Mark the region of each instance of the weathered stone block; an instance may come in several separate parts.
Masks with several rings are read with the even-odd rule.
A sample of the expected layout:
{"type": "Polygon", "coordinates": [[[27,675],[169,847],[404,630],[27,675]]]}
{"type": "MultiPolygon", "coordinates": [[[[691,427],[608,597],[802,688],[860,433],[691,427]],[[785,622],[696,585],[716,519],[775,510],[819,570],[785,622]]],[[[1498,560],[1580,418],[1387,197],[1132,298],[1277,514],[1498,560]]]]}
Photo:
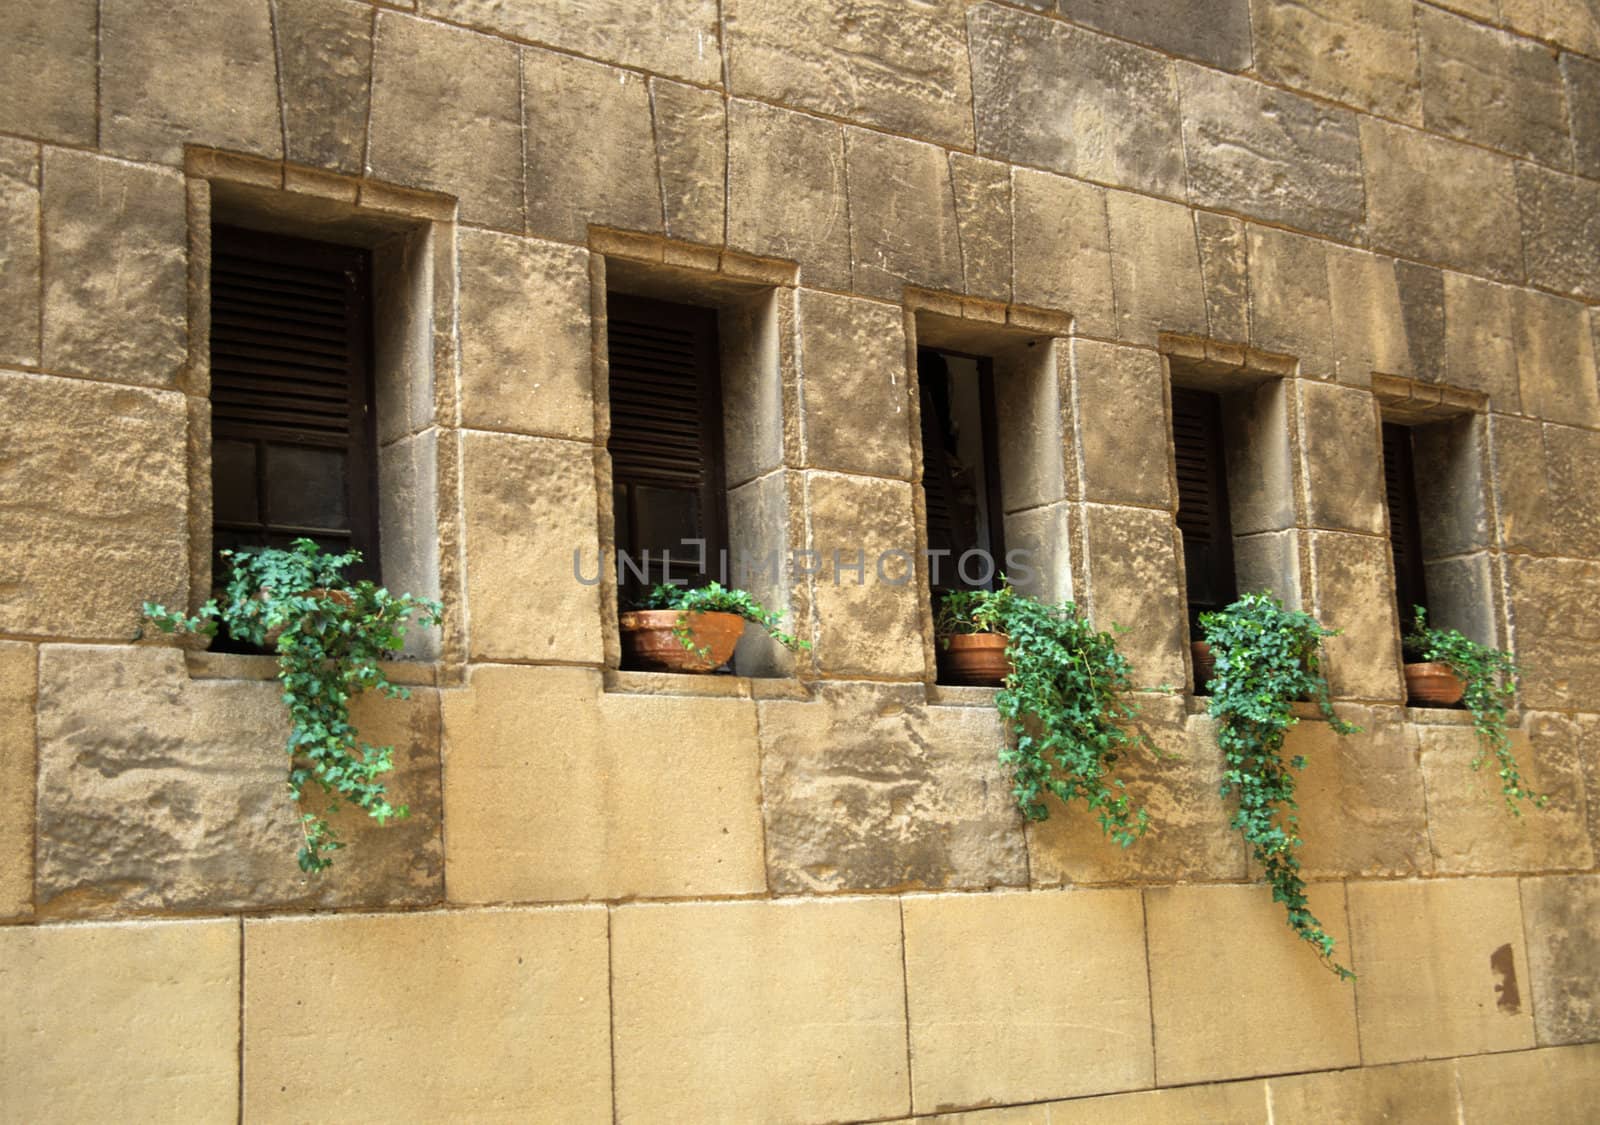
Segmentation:
{"type": "Polygon", "coordinates": [[[1378,412],[1374,397],[1366,390],[1302,380],[1298,382],[1302,411],[1301,442],[1310,521],[1313,526],[1383,535],[1389,531],[1384,503],[1384,477],[1378,412]]]}
{"type": "Polygon", "coordinates": [[[887,1117],[909,1112],[906,1023],[900,911],[892,897],[623,906],[612,911],[612,987],[616,1112],[619,1120],[723,1118],[737,1120],[851,1119],[887,1117]]]}
{"type": "Polygon", "coordinates": [[[793,5],[779,0],[732,0],[723,9],[730,91],[856,121],[887,131],[965,148],[972,144],[971,87],[962,4],[954,0],[939,0],[910,9],[889,0],[871,0],[850,4],[793,5]]]}
{"type": "Polygon", "coordinates": [[[1493,479],[1500,543],[1507,548],[1553,553],[1560,533],[1550,502],[1542,426],[1534,421],[1495,415],[1488,419],[1489,442],[1494,459],[1493,479]]]}
{"type": "Polygon", "coordinates": [[[962,250],[947,154],[934,146],[851,128],[845,132],[854,290],[898,301],[906,284],[959,292],[963,289],[962,250]]]}
{"type": "Polygon", "coordinates": [[[1071,376],[1074,344],[1059,338],[1002,351],[995,365],[995,410],[1008,435],[998,451],[1002,505],[1007,514],[1058,502],[1075,493],[1077,472],[1065,439],[1071,430],[1071,376]]]}
{"type": "Polygon", "coordinates": [[[1083,498],[1097,502],[1141,505],[1169,509],[1174,505],[1169,430],[1163,423],[1166,417],[1166,387],[1160,357],[1154,352],[1082,340],[1074,341],[1074,375],[1078,431],[1076,435],[1081,470],[1083,498]]]}
{"type": "Polygon", "coordinates": [[[911,475],[911,381],[907,374],[903,315],[895,306],[801,289],[798,304],[801,338],[801,385],[805,403],[804,434],[806,463],[814,467],[908,479],[911,475]]]}
{"type": "Polygon", "coordinates": [[[1237,588],[1244,591],[1268,591],[1292,608],[1300,608],[1303,599],[1300,532],[1290,530],[1236,537],[1234,547],[1236,582],[1237,588]]]}
{"type": "Polygon", "coordinates": [[[463,438],[464,532],[467,562],[466,587],[470,610],[469,649],[474,658],[566,661],[598,664],[602,659],[599,587],[578,582],[578,561],[581,556],[584,575],[599,549],[596,525],[598,509],[593,447],[577,442],[468,431],[463,438]]]}
{"type": "Polygon", "coordinates": [[[1576,170],[1581,175],[1600,178],[1600,62],[1570,53],[1561,53],[1560,63],[1569,115],[1576,170]]]}
{"type": "Polygon", "coordinates": [[[1057,502],[1006,514],[1004,521],[1005,542],[1007,550],[1006,576],[1017,589],[1032,596],[1049,601],[1071,600],[1074,596],[1073,560],[1074,546],[1080,541],[1076,530],[1078,506],[1065,502],[1057,502]]]}
{"type": "Polygon", "coordinates": [[[1412,376],[1422,381],[1433,383],[1444,380],[1446,333],[1444,270],[1401,260],[1394,263],[1404,335],[1403,339],[1412,376]]]}
{"type": "Polygon", "coordinates": [[[764,890],[755,707],[747,700],[601,694],[601,675],[590,669],[479,667],[472,671],[465,692],[450,693],[445,702],[447,855],[449,897],[456,902],[535,901],[740,894],[764,890]],[[647,808],[649,816],[624,816],[622,810],[647,808]],[[542,717],[534,728],[526,720],[533,713],[542,717]]]}
{"type": "Polygon", "coordinates": [[[14,7],[6,13],[6,32],[10,48],[0,60],[0,130],[67,144],[93,145],[96,138],[96,116],[98,3],[94,0],[62,0],[58,3],[14,7]]]}
{"type": "Polygon", "coordinates": [[[1409,1125],[1458,1125],[1455,1068],[1452,1062],[1423,1062],[1310,1074],[1275,1077],[1268,1081],[1273,1120],[1287,1122],[1319,1122],[1351,1125],[1379,1121],[1405,1122],[1409,1125]]]}
{"type": "Polygon", "coordinates": [[[972,9],[968,20],[972,61],[972,92],[979,153],[1003,160],[1040,167],[1078,177],[1173,196],[1183,194],[1184,176],[1176,85],[1170,61],[1161,55],[1056,21],[984,3],[972,9]]]}
{"type": "Polygon", "coordinates": [[[811,701],[775,700],[759,703],[768,881],[776,893],[813,893],[845,890],[940,889],[1027,885],[1028,877],[1021,818],[1011,797],[1009,780],[996,757],[1003,738],[995,713],[990,708],[926,706],[922,687],[833,682],[816,686],[811,701]]]}
{"type": "Polygon", "coordinates": [[[233,920],[106,925],[0,928],[0,986],[12,1001],[0,1008],[0,1088],[8,1121],[161,1120],[225,1122],[237,1116],[240,946],[239,925],[233,920]]]}
{"type": "Polygon", "coordinates": [[[1249,315],[1248,258],[1244,224],[1236,219],[1207,212],[1195,212],[1194,217],[1206,296],[1209,336],[1216,341],[1243,342],[1249,340],[1249,315]]]}
{"type": "MultiPolygon", "coordinates": [[[[1146,1125],[1191,1125],[1201,1122],[1235,1125],[1263,1125],[1268,1121],[1265,1083],[1260,1081],[1190,1086],[1080,1099],[1033,1107],[1022,1107],[1018,1112],[1043,1111],[1049,1116],[1024,1119],[1035,1125],[1128,1125],[1131,1121],[1146,1125]]],[[[972,1125],[990,1125],[990,1115],[1011,1112],[1004,1110],[971,1115],[972,1125]]],[[[997,1119],[992,1125],[1010,1125],[997,1119]]]]}
{"type": "Polygon", "coordinates": [[[1011,169],[1004,164],[958,153],[949,156],[965,290],[968,294],[1003,301],[1011,300],[1012,266],[1012,204],[1011,169]]]}
{"type": "Polygon", "coordinates": [[[1585,333],[1584,310],[1578,303],[1528,290],[1517,290],[1512,293],[1511,314],[1523,411],[1546,421],[1600,428],[1600,390],[1596,377],[1596,344],[1592,333],[1585,333]]]}
{"type": "Polygon", "coordinates": [[[1071,313],[1076,331],[1110,337],[1115,331],[1109,232],[1104,190],[1074,180],[1018,168],[1013,177],[1015,219],[1014,232],[1013,293],[1017,302],[1071,313]]]}
{"type": "Polygon", "coordinates": [[[1370,1064],[1520,1049],[1534,1046],[1533,1025],[1526,989],[1526,955],[1515,879],[1471,879],[1350,883],[1347,890],[1361,1028],[1362,1062],[1370,1064]]]}
{"type": "Polygon", "coordinates": [[[1353,241],[1360,228],[1363,211],[1359,137],[1356,114],[1238,77],[1183,63],[1176,68],[1183,107],[1183,140],[1188,159],[1189,199],[1199,204],[1241,211],[1258,218],[1353,241]]]}
{"type": "Polygon", "coordinates": [[[1516,655],[1522,672],[1520,694],[1522,705],[1532,708],[1567,709],[1588,704],[1600,690],[1600,672],[1593,659],[1593,647],[1600,634],[1600,606],[1595,593],[1600,590],[1600,564],[1572,559],[1538,559],[1512,556],[1507,560],[1509,588],[1517,641],[1516,655]]]}
{"type": "Polygon", "coordinates": [[[179,395],[56,377],[0,372],[0,444],[6,451],[7,466],[0,483],[0,633],[103,639],[134,636],[142,598],[181,606],[188,587],[186,443],[185,405],[179,395]]]}
{"type": "Polygon", "coordinates": [[[460,410],[463,426],[589,441],[594,435],[593,368],[589,302],[590,288],[589,253],[575,247],[467,228],[459,233],[461,356],[460,410]]]}
{"type": "Polygon", "coordinates": [[[1600,432],[1566,426],[1546,425],[1543,431],[1549,489],[1548,502],[1551,511],[1558,514],[1556,541],[1560,553],[1590,557],[1600,556],[1600,432]]]}
{"type": "Polygon", "coordinates": [[[1341,631],[1323,642],[1324,669],[1334,696],[1399,702],[1403,693],[1390,545],[1386,537],[1327,532],[1310,532],[1312,612],[1325,627],[1341,631]]]}
{"type": "Polygon", "coordinates": [[[1445,381],[1453,386],[1487,393],[1491,410],[1514,413],[1520,410],[1517,351],[1512,318],[1514,291],[1504,286],[1447,270],[1443,276],[1445,339],[1445,381]]]}
{"type": "Polygon", "coordinates": [[[44,365],[53,370],[156,386],[170,386],[187,354],[187,226],[183,180],[177,174],[63,149],[49,149],[43,162],[44,365]]]}
{"type": "Polygon", "coordinates": [[[28,644],[0,641],[0,921],[27,917],[33,913],[33,890],[35,802],[35,720],[37,648],[28,644]]]}
{"type": "Polygon", "coordinates": [[[1589,1044],[1506,1054],[1489,1054],[1456,1060],[1461,1107],[1459,1121],[1469,1125],[1484,1125],[1513,1120],[1535,1120],[1560,1125],[1581,1125],[1600,1098],[1600,1046],[1589,1044]]]}
{"type": "Polygon", "coordinates": [[[35,144],[9,138],[0,138],[0,363],[37,365],[40,358],[41,250],[40,246],[40,148],[35,144]]]}
{"type": "Polygon", "coordinates": [[[1084,505],[1088,605],[1096,627],[1105,631],[1119,625],[1129,631],[1118,636],[1118,647],[1133,665],[1132,680],[1141,689],[1184,683],[1186,671],[1182,650],[1187,636],[1175,525],[1170,513],[1147,509],[1084,505]]]}
{"type": "MultiPolygon", "coordinates": [[[[1174,1085],[1268,1073],[1354,1066],[1360,1063],[1354,993],[1321,964],[1313,951],[1285,925],[1283,911],[1264,886],[1156,887],[1144,890],[1158,1083],[1174,1085]],[[1230,1029],[1226,1037],[1216,1034],[1219,1026],[1230,1029]]],[[[1331,884],[1310,887],[1310,907],[1337,943],[1335,956],[1348,962],[1351,951],[1345,924],[1343,887],[1331,884]]]]}
{"type": "Polygon", "coordinates": [[[1600,875],[1574,875],[1522,879],[1520,887],[1528,943],[1529,971],[1538,1041],[1546,1045],[1577,1043],[1595,1040],[1600,1033],[1600,918],[1600,875]]]}
{"type": "Polygon", "coordinates": [[[1518,280],[1523,269],[1516,183],[1510,158],[1372,118],[1361,119],[1361,144],[1366,186],[1368,232],[1373,248],[1506,280],[1518,280]]]}
{"type": "MultiPolygon", "coordinates": [[[[455,195],[459,200],[462,220],[513,231],[523,228],[524,178],[518,49],[513,44],[385,10],[377,15],[374,50],[371,119],[368,137],[367,171],[380,179],[455,195]]],[[[536,137],[529,146],[530,152],[542,139],[536,137]]]]}
{"type": "MultiPolygon", "coordinates": [[[[245,923],[242,1114],[252,1118],[361,1117],[387,1104],[421,1116],[604,1121],[611,1112],[607,919],[601,908],[364,915],[250,920],[245,923]]],[[[231,1026],[222,1041],[231,1048],[237,1033],[231,1026]]]]}
{"type": "Polygon", "coordinates": [[[1192,212],[1184,206],[1122,192],[1109,192],[1107,199],[1115,303],[1118,319],[1118,339],[1154,346],[1161,331],[1203,335],[1207,332],[1207,314],[1192,212]]]}
{"type": "Polygon", "coordinates": [[[1196,59],[1227,70],[1242,70],[1250,65],[1251,55],[1249,0],[1223,0],[1219,4],[1200,0],[1134,0],[1131,4],[1114,0],[1059,0],[1060,13],[1068,19],[1118,37],[1153,46],[1164,51],[1196,59]]]}
{"type": "Polygon", "coordinates": [[[1481,415],[1462,415],[1439,422],[1410,428],[1415,478],[1423,483],[1418,499],[1424,560],[1437,561],[1489,548],[1493,540],[1487,505],[1488,488],[1487,419],[1481,415]]]}
{"type": "Polygon", "coordinates": [[[1502,0],[1501,7],[1505,22],[1514,29],[1525,34],[1551,41],[1591,57],[1600,56],[1600,16],[1586,0],[1502,0]]]}
{"type": "Polygon", "coordinates": [[[348,0],[278,0],[274,20],[282,89],[286,158],[290,161],[357,175],[363,172],[372,70],[373,6],[348,0]]]}
{"type": "Polygon", "coordinates": [[[100,53],[99,101],[101,145],[108,153],[173,165],[182,162],[184,145],[195,144],[272,157],[282,156],[283,132],[278,93],[277,68],[269,7],[251,0],[221,0],[201,5],[176,5],[156,0],[112,0],[101,5],[97,39],[100,53]]]}
{"type": "Polygon", "coordinates": [[[1251,345],[1265,351],[1286,353],[1298,359],[1302,374],[1323,378],[1335,373],[1332,314],[1326,259],[1326,242],[1253,225],[1248,228],[1251,345]]]}
{"type": "Polygon", "coordinates": [[[906,982],[911,1044],[913,1108],[918,1112],[991,1103],[1026,1102],[1150,1086],[1154,1080],[1141,904],[1137,890],[908,897],[904,901],[906,982]],[[1034,939],[1019,943],[1022,932],[1034,939]]]}
{"type": "Polygon", "coordinates": [[[1328,284],[1334,333],[1336,370],[1340,381],[1351,386],[1368,387],[1373,372],[1406,376],[1413,375],[1407,318],[1403,309],[1394,260],[1344,248],[1330,248],[1327,255],[1328,284]]]}
{"type": "Polygon", "coordinates": [[[1288,0],[1252,0],[1255,66],[1265,78],[1393,118],[1420,124],[1421,108],[1417,79],[1417,50],[1411,5],[1404,0],[1331,0],[1309,8],[1288,0]]]}
{"type": "Polygon", "coordinates": [[[652,114],[667,233],[671,237],[709,244],[721,244],[725,239],[727,187],[727,119],[725,102],[719,93],[653,78],[650,83],[652,114]]]}
{"type": "Polygon", "coordinates": [[[1522,219],[1522,237],[1529,281],[1592,302],[1600,299],[1600,183],[1525,164],[1518,166],[1516,180],[1522,219]]]}

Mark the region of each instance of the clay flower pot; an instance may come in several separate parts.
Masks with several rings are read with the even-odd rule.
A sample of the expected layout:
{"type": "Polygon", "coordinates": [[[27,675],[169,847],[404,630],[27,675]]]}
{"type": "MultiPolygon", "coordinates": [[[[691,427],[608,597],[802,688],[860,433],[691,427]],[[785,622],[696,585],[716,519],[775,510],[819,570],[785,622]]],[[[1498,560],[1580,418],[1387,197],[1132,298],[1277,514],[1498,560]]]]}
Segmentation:
{"type": "Polygon", "coordinates": [[[1215,658],[1207,641],[1200,640],[1191,642],[1191,650],[1194,673],[1194,689],[1196,694],[1204,694],[1207,686],[1215,671],[1215,658]]]}
{"type": "Polygon", "coordinates": [[[980,686],[1000,686],[1012,669],[1004,651],[1009,640],[1005,633],[977,633],[973,634],[953,634],[939,638],[939,642],[945,679],[950,683],[980,686]]]}
{"type": "MultiPolygon", "coordinates": [[[[347,590],[323,588],[313,588],[305,591],[304,595],[329,602],[343,609],[350,609],[355,602],[352,596],[347,590]]],[[[276,646],[278,639],[287,628],[286,623],[265,632],[265,644],[269,647],[276,646]]],[[[256,594],[258,599],[266,600],[264,592],[256,594]]]]}
{"type": "Polygon", "coordinates": [[[648,670],[695,673],[708,672],[728,662],[744,631],[746,620],[737,614],[717,612],[686,613],[680,609],[627,611],[620,614],[621,639],[626,662],[631,666],[648,670]],[[693,649],[686,648],[676,631],[680,618],[685,619],[693,649]]]}
{"type": "Polygon", "coordinates": [[[1430,706],[1450,706],[1459,702],[1463,697],[1465,685],[1448,664],[1436,662],[1406,663],[1404,667],[1408,703],[1430,706]]]}

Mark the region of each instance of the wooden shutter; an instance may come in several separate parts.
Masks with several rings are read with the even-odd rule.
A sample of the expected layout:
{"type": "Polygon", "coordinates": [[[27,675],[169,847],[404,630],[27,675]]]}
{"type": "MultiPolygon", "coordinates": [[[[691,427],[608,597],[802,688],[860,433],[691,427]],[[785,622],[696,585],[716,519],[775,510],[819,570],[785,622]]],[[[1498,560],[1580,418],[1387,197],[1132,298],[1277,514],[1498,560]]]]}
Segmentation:
{"type": "Polygon", "coordinates": [[[1424,566],[1410,428],[1386,422],[1382,428],[1383,461],[1398,609],[1403,630],[1410,627],[1415,606],[1426,606],[1424,566]]]}
{"type": "Polygon", "coordinates": [[[994,586],[1004,566],[1003,518],[992,361],[988,358],[966,356],[977,368],[978,433],[962,435],[967,465],[957,451],[957,432],[954,416],[955,378],[945,352],[924,348],[917,352],[923,459],[923,485],[929,550],[950,552],[939,563],[938,581],[932,584],[936,602],[941,593],[971,586],[958,573],[958,559],[972,549],[987,551],[994,563],[995,578],[985,585],[994,586]],[[971,482],[972,470],[981,465],[982,495],[971,482]],[[979,533],[986,523],[987,538],[979,533]]]}
{"type": "Polygon", "coordinates": [[[1209,392],[1174,387],[1172,393],[1173,436],[1178,493],[1177,524],[1182,535],[1187,576],[1187,591],[1191,630],[1197,630],[1197,615],[1229,605],[1237,596],[1222,439],[1221,404],[1219,396],[1209,392]]]}
{"type": "Polygon", "coordinates": [[[636,597],[646,585],[672,578],[699,586],[721,574],[720,552],[727,548],[717,327],[715,310],[610,293],[608,301],[610,432],[608,447],[612,462],[617,548],[641,565],[649,553],[648,576],[643,583],[625,569],[622,583],[624,600],[636,597]],[[686,538],[706,541],[705,570],[692,548],[681,545],[686,538]],[[662,560],[671,553],[670,575],[662,560]]]}

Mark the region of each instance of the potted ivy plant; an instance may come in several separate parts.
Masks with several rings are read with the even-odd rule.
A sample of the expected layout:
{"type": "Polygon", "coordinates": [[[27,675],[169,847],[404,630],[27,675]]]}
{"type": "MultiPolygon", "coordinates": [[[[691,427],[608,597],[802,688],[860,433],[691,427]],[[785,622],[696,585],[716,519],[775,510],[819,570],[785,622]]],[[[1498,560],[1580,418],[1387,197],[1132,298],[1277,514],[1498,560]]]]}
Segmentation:
{"type": "Polygon", "coordinates": [[[635,609],[621,613],[619,621],[625,656],[631,664],[650,670],[692,673],[709,672],[729,662],[748,622],[762,628],[771,638],[792,651],[809,648],[809,643],[795,638],[779,629],[783,615],[766,610],[750,593],[713,582],[699,588],[659,583],[640,599],[635,609]]]}
{"type": "Polygon", "coordinates": [[[1012,770],[1015,800],[1026,818],[1040,822],[1050,816],[1045,797],[1051,793],[1064,804],[1078,799],[1096,814],[1103,833],[1127,848],[1148,830],[1148,812],[1134,805],[1122,781],[1111,776],[1114,765],[1135,748],[1149,745],[1146,738],[1130,729],[1138,711],[1131,701],[1130,665],[1110,633],[1096,630],[1071,602],[1045,603],[1020,593],[1003,581],[999,589],[951,592],[941,602],[938,617],[942,646],[964,637],[987,637],[1001,649],[1006,670],[995,703],[1008,737],[999,749],[1000,762],[1012,770]]]}
{"type": "Polygon", "coordinates": [[[941,681],[974,686],[1000,686],[1014,668],[1005,653],[1011,640],[998,623],[999,612],[1004,607],[998,598],[981,597],[986,591],[953,591],[941,599],[935,622],[941,681]]]}
{"type": "Polygon", "coordinates": [[[362,559],[357,550],[328,556],[311,540],[301,538],[288,547],[219,552],[230,572],[221,596],[208,601],[192,616],[148,602],[141,607],[145,617],[163,632],[214,636],[222,625],[234,639],[275,651],[284,701],[290,713],[288,789],[292,800],[299,802],[308,783],[315,782],[331,799],[321,812],[303,811],[300,818],[304,841],[298,856],[299,867],[312,874],[332,865],[328,854],[343,847],[327,817],[348,800],[381,824],[407,815],[408,807],[389,804],[383,776],[391,771],[393,747],[364,744],[350,720],[349,699],[370,689],[395,698],[407,698],[408,689],[390,682],[379,662],[401,649],[408,624],[414,616],[424,628],[440,624],[442,607],[436,600],[394,593],[368,580],[351,583],[342,572],[362,559]]]}

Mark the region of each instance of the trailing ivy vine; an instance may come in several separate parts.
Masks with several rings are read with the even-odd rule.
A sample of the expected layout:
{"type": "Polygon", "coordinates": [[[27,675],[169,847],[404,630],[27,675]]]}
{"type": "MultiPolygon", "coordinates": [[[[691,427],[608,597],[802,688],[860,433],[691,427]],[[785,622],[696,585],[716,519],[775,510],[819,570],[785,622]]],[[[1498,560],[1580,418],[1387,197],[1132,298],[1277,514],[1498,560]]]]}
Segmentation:
{"type": "Polygon", "coordinates": [[[1217,664],[1210,685],[1210,714],[1218,720],[1218,739],[1227,763],[1221,794],[1238,793],[1238,809],[1230,824],[1241,831],[1272,888],[1274,900],[1285,905],[1289,927],[1316,949],[1323,963],[1342,979],[1353,979],[1354,974],[1334,959],[1334,941],[1311,910],[1295,852],[1301,847],[1295,793],[1297,771],[1304,769],[1303,756],[1283,757],[1286,731],[1297,723],[1292,703],[1308,697],[1316,700],[1334,732],[1347,735],[1360,729],[1339,719],[1333,712],[1319,658],[1321,639],[1336,634],[1305,613],[1286,609],[1268,593],[1247,594],[1223,610],[1201,615],[1200,622],[1217,664]]]}

